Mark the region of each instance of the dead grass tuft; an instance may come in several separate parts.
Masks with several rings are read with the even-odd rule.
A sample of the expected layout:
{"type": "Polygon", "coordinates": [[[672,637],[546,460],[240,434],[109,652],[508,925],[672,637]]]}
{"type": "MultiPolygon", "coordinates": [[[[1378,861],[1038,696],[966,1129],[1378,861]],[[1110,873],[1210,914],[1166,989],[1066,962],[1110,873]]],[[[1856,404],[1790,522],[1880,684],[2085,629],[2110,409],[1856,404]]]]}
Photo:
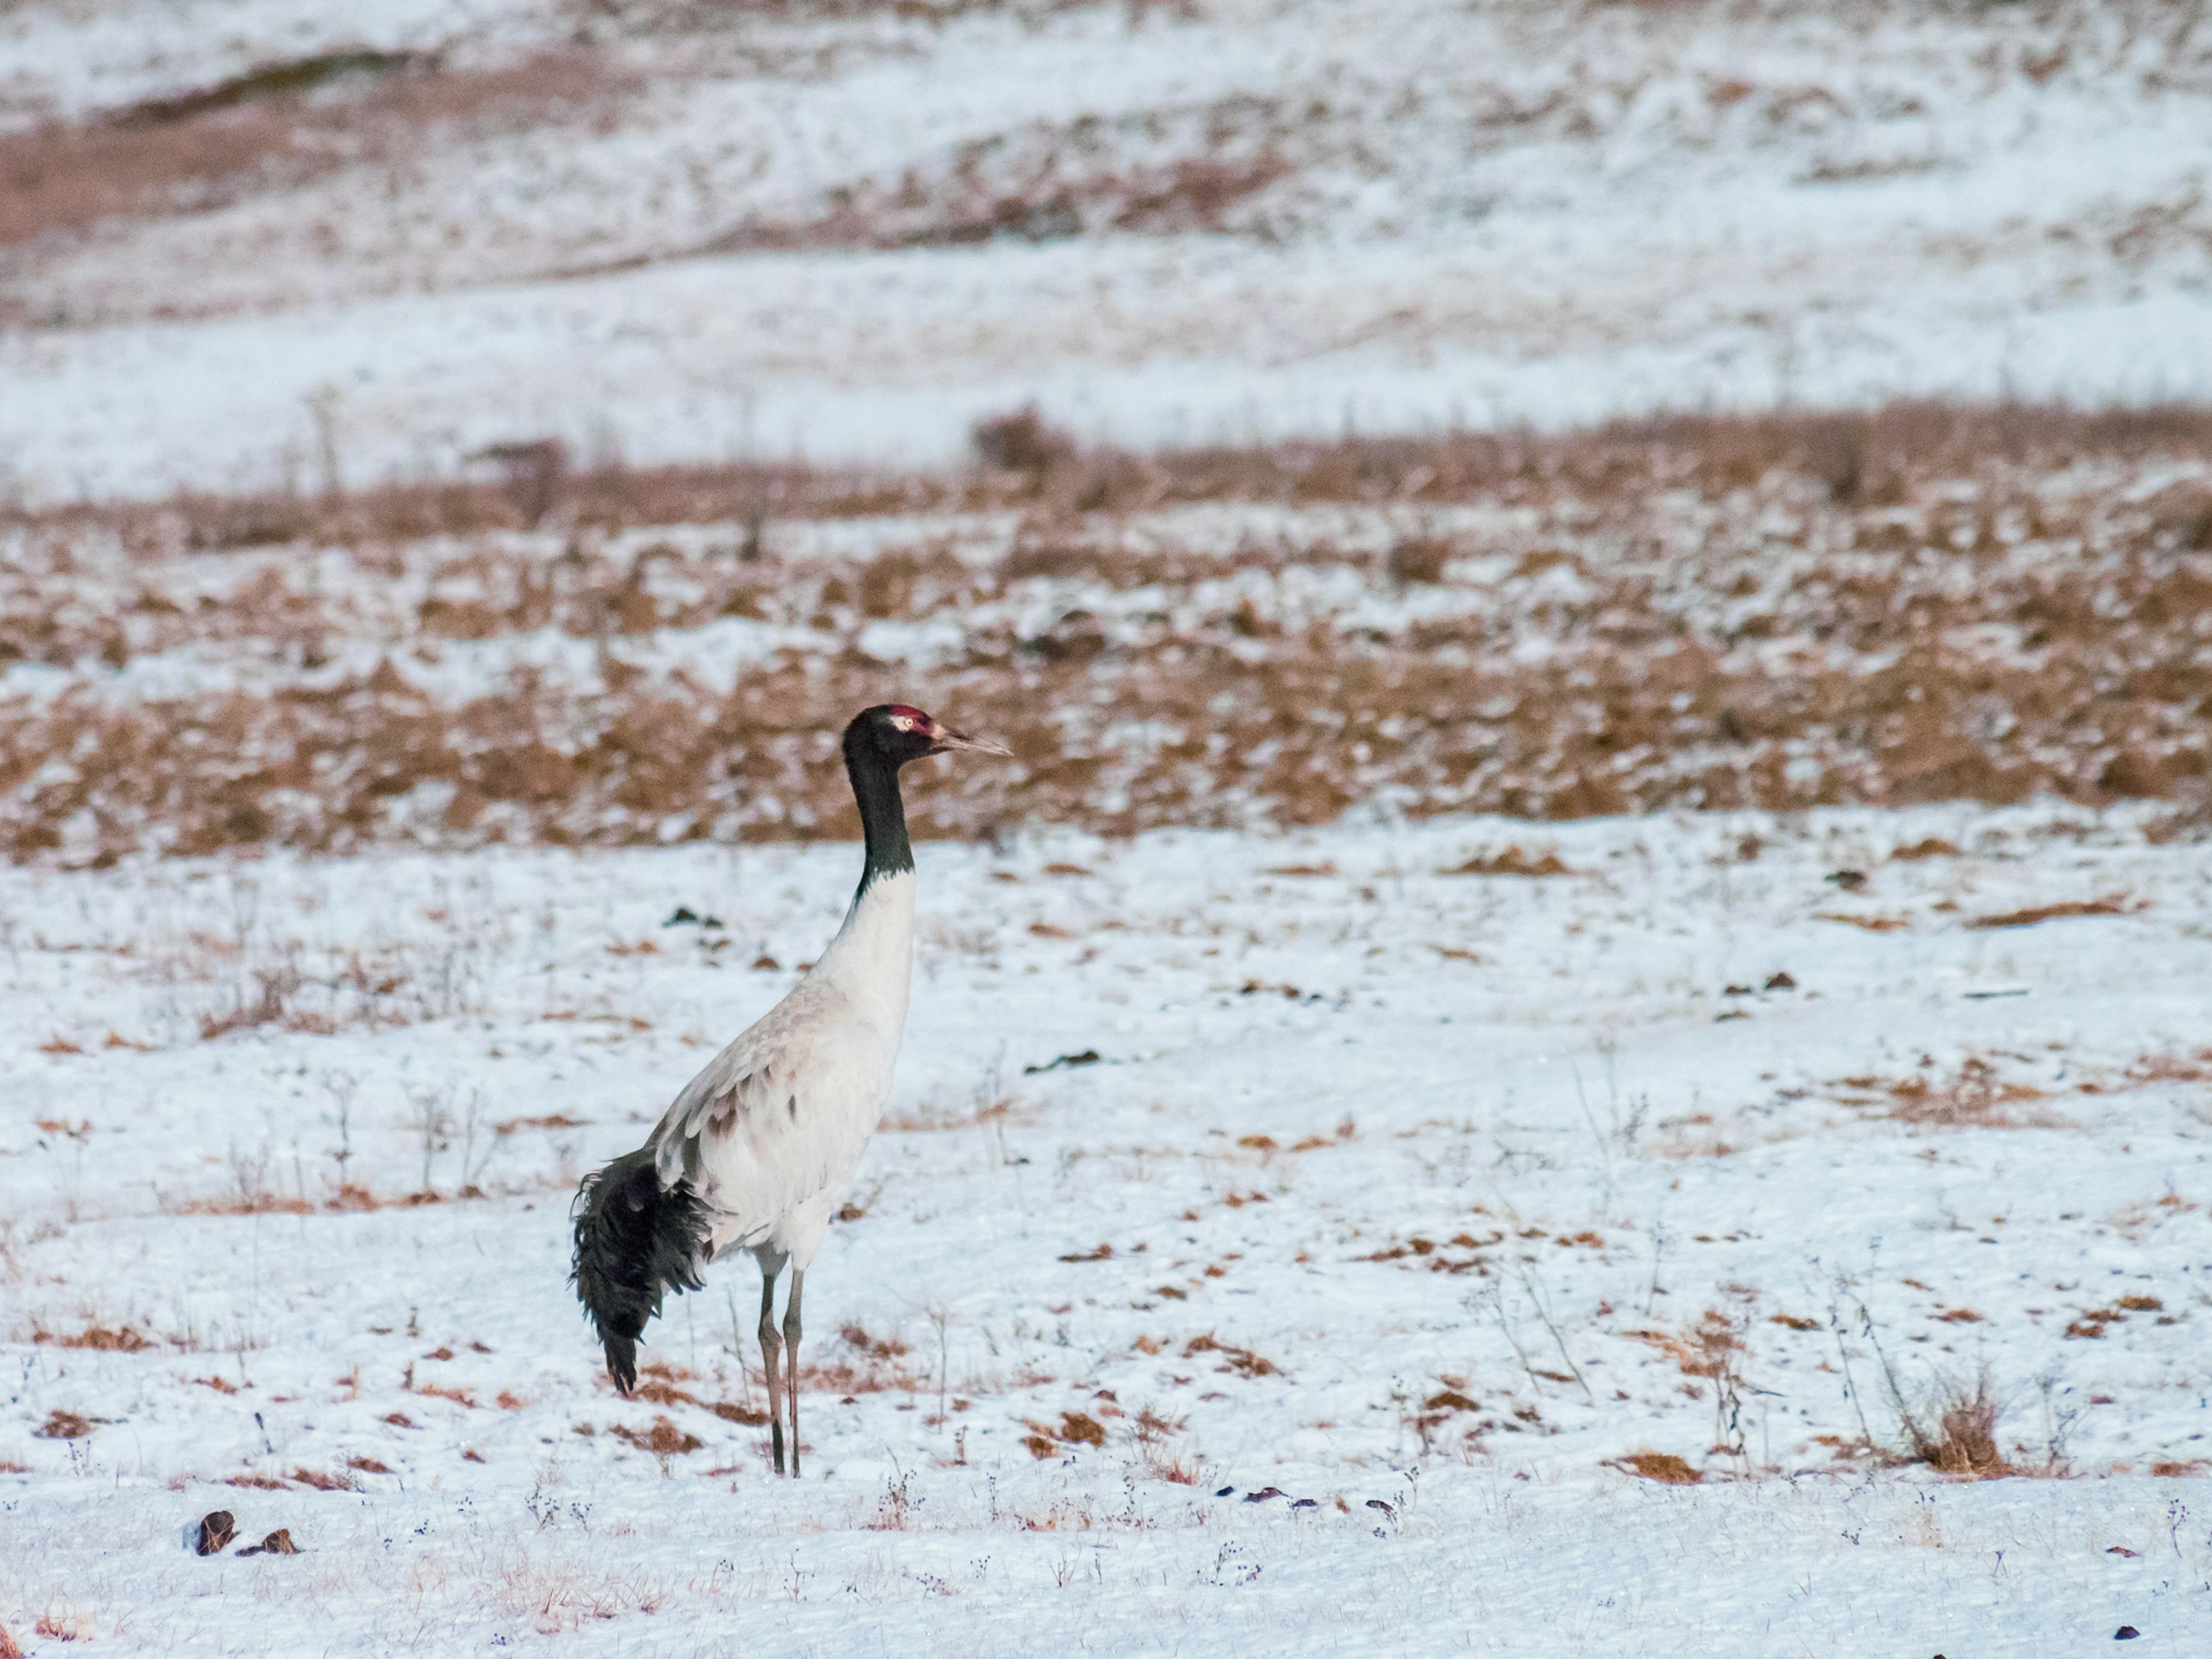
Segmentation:
{"type": "Polygon", "coordinates": [[[664,1457],[690,1453],[700,1449],[703,1443],[701,1439],[680,1429],[668,1418],[657,1415],[648,1430],[641,1430],[618,1425],[609,1431],[612,1435],[637,1449],[664,1457]]]}
{"type": "MultiPolygon", "coordinates": [[[[2014,1127],[2028,1126],[2005,1108],[2042,1098],[2044,1091],[2032,1085],[2004,1081],[1990,1061],[1969,1056],[1948,1080],[1929,1074],[1915,1075],[1888,1085],[1887,1091],[1893,1103],[1887,1115],[1898,1121],[1936,1127],[2014,1127]]],[[[2042,1114],[2033,1127],[2047,1127],[2053,1120],[2042,1114]]]]}
{"type": "Polygon", "coordinates": [[[1715,1379],[1728,1371],[1744,1346],[1734,1321],[1717,1309],[1707,1309],[1695,1323],[1677,1333],[1650,1328],[1625,1331],[1622,1334],[1655,1347],[1674,1359],[1683,1375],[1715,1379]]]}
{"type": "Polygon", "coordinates": [[[1553,850],[1531,857],[1516,843],[1495,854],[1475,854],[1461,865],[1439,871],[1439,874],[1454,875],[1538,877],[1568,875],[1573,873],[1553,850]]]}
{"type": "Polygon", "coordinates": [[[1990,930],[2028,927],[2052,919],[2122,915],[2128,913],[2124,903],[2125,895],[2115,895],[2088,901],[2068,901],[1970,919],[1962,925],[1969,930],[1990,930]]]}
{"type": "Polygon", "coordinates": [[[1172,1443],[1187,1428],[1187,1419],[1172,1419],[1150,1407],[1139,1407],[1131,1428],[1141,1464],[1152,1478],[1179,1485],[1196,1485],[1201,1468],[1196,1458],[1178,1454],[1172,1443]]]}
{"type": "Polygon", "coordinates": [[[1281,1374],[1273,1363],[1249,1349],[1223,1342],[1210,1333],[1194,1338],[1186,1343],[1182,1352],[1185,1358],[1194,1358],[1201,1353],[1215,1353],[1222,1356],[1224,1363],[1216,1368],[1219,1371],[1251,1378],[1281,1374]]]}
{"type": "Polygon", "coordinates": [[[985,465],[1038,479],[1053,468],[1072,463],[1078,449],[1071,436],[1047,423],[1033,404],[1017,410],[977,422],[971,431],[971,446],[977,459],[985,465]]]}
{"type": "Polygon", "coordinates": [[[76,1613],[66,1596],[55,1596],[49,1601],[33,1626],[34,1633],[54,1642],[72,1643],[89,1638],[93,1626],[91,1616],[76,1613]]]}
{"type": "Polygon", "coordinates": [[[94,1425],[92,1420],[76,1413],[57,1408],[52,1410],[45,1424],[35,1431],[39,1438],[73,1440],[89,1437],[94,1425]]]}
{"type": "Polygon", "coordinates": [[[57,1335],[41,1327],[34,1328],[33,1344],[106,1352],[138,1352],[155,1346],[153,1342],[131,1325],[112,1328],[94,1324],[74,1334],[57,1335]]]}
{"type": "Polygon", "coordinates": [[[1984,1368],[1970,1389],[1953,1378],[1940,1382],[1932,1404],[1916,1412],[1899,1397],[1894,1401],[1911,1459],[1950,1475],[1975,1479],[1995,1478],[2020,1473],[2001,1453],[1994,1438],[2000,1412],[1990,1373],[1984,1368]]]}
{"type": "Polygon", "coordinates": [[[1941,857],[1955,857],[1959,850],[1953,843],[1942,838],[1929,837],[1917,842],[1894,848],[1889,856],[1893,861],[1904,862],[1919,861],[1941,857]]]}
{"type": "Polygon", "coordinates": [[[1699,1484],[1704,1474],[1678,1455],[1644,1449],[1618,1460],[1619,1466],[1637,1476],[1670,1485],[1699,1484]]]}

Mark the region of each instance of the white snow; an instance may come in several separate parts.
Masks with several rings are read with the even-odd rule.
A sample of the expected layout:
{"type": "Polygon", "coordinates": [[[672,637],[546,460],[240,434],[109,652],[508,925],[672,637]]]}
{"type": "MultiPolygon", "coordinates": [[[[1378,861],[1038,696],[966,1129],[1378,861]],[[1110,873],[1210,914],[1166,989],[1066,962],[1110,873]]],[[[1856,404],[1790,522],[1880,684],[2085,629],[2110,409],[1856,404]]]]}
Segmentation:
{"type": "Polygon", "coordinates": [[[566,1201],[581,1172],[636,1142],[683,1080],[822,948],[859,866],[850,846],[125,863],[106,872],[0,872],[0,1297],[13,1364],[1,1442],[0,1620],[27,1642],[41,1617],[107,1652],[874,1651],[1699,1653],[2072,1652],[2127,1624],[2179,1651],[2207,1627],[2212,1542],[2191,1473],[2212,1456],[2198,1328],[2212,1306],[2203,958],[2212,915],[2212,851],[2143,842],[2135,814],[1963,808],[1529,824],[1465,818],[1260,837],[1187,834],[921,846],[921,969],[890,1117],[808,1285],[807,1480],[780,1486],[765,1474],[762,1434],[704,1407],[759,1406],[750,1264],[726,1265],[648,1333],[664,1399],[618,1401],[566,1287],[566,1201]],[[2060,1477],[1960,1485],[1848,1455],[1864,1433],[1899,1443],[1882,1356],[1911,1401],[1989,1370],[2007,1457],[2060,1477]],[[222,1507],[247,1541],[289,1527],[301,1558],[196,1559],[183,1530],[222,1507]],[[1684,1370],[1702,1330],[1740,1341],[1741,1415],[1717,1420],[1714,1380],[1684,1370]],[[1574,872],[1539,878],[1435,873],[1512,842],[1574,872]],[[1661,1487],[1612,1462],[1643,1450],[1681,1456],[1705,1483],[1661,1487]],[[1977,928],[2021,908],[2108,898],[2114,913],[1977,928]],[[92,1328],[143,1335],[137,1352],[62,1346],[92,1328]],[[82,1437],[39,1437],[57,1411],[89,1419],[82,1437]],[[368,1189],[381,1208],[333,1209],[341,1186],[368,1189]],[[663,926],[679,903],[725,925],[663,926]],[[1931,836],[1956,854],[1892,859],[1931,836]]]}

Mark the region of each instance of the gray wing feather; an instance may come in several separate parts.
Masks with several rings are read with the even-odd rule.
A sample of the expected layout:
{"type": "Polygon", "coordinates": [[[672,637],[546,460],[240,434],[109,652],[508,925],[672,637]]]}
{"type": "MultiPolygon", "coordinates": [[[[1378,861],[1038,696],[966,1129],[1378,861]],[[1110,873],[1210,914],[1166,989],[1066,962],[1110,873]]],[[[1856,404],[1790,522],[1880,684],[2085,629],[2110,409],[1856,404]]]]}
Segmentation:
{"type": "Polygon", "coordinates": [[[717,1247],[723,1250],[757,1242],[753,1235],[839,1179],[849,1177],[873,1128],[889,1075],[889,1055],[867,1028],[845,1017],[845,999],[833,987],[810,981],[725,1048],[682,1090],[648,1140],[663,1181],[687,1180],[718,1218],[717,1247]]]}

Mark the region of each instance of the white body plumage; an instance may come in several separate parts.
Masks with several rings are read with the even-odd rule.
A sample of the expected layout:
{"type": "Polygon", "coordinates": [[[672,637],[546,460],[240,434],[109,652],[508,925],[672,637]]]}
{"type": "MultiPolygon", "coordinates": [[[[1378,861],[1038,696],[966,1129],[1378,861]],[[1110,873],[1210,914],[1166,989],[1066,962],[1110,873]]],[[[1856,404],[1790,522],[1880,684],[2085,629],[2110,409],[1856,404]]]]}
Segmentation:
{"type": "Polygon", "coordinates": [[[855,897],[839,931],[813,967],[784,1000],[724,1048],[681,1091],[647,1140],[662,1183],[687,1181],[712,1218],[711,1255],[751,1249],[788,1260],[803,1273],[818,1251],[830,1221],[848,1195],[861,1158],[880,1120],[903,1034],[910,988],[916,878],[909,869],[873,878],[855,897]]]}

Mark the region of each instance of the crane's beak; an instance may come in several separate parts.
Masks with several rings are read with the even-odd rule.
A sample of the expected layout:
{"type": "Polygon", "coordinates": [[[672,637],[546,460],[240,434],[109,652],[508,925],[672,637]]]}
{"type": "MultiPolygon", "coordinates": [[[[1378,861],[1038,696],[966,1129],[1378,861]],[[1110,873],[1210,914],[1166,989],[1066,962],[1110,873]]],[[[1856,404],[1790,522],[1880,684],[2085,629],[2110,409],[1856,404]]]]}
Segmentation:
{"type": "Polygon", "coordinates": [[[1006,746],[992,740],[970,736],[949,728],[939,727],[931,752],[939,754],[955,751],[969,751],[1002,757],[1010,757],[1012,752],[1006,746]]]}

